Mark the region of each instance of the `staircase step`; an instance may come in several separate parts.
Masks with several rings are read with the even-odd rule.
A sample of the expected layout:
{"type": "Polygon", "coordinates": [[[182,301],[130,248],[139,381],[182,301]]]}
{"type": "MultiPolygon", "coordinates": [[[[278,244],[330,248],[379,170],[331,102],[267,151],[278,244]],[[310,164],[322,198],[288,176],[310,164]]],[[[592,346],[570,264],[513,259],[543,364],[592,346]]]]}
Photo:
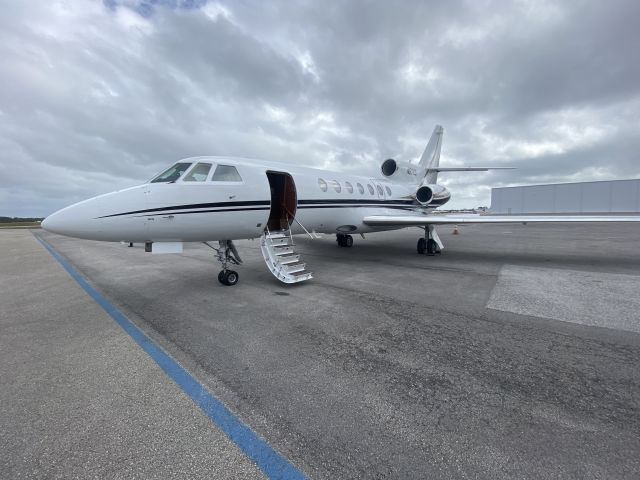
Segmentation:
{"type": "Polygon", "coordinates": [[[305,270],[306,264],[304,263],[297,263],[293,264],[289,264],[283,265],[284,268],[287,273],[291,274],[303,271],[305,270]]]}
{"type": "Polygon", "coordinates": [[[294,252],[293,248],[290,246],[281,246],[283,247],[276,249],[278,250],[274,250],[274,255],[279,256],[283,256],[291,254],[295,253],[294,252]]]}
{"type": "Polygon", "coordinates": [[[286,245],[290,245],[290,239],[289,237],[285,237],[273,239],[270,237],[271,244],[275,247],[286,245]]]}
{"type": "Polygon", "coordinates": [[[288,239],[284,241],[277,243],[273,243],[270,245],[274,248],[278,248],[290,246],[294,246],[294,244],[288,242],[288,239]]]}
{"type": "Polygon", "coordinates": [[[274,239],[275,239],[287,237],[288,236],[283,233],[272,233],[266,236],[269,238],[274,239]]]}
{"type": "Polygon", "coordinates": [[[296,254],[287,254],[289,255],[284,255],[280,256],[280,263],[284,265],[288,265],[291,264],[296,263],[300,260],[300,255],[296,254]]]}
{"type": "Polygon", "coordinates": [[[304,270],[302,271],[291,273],[292,276],[296,277],[307,276],[311,276],[311,272],[307,271],[308,270],[304,270]]]}

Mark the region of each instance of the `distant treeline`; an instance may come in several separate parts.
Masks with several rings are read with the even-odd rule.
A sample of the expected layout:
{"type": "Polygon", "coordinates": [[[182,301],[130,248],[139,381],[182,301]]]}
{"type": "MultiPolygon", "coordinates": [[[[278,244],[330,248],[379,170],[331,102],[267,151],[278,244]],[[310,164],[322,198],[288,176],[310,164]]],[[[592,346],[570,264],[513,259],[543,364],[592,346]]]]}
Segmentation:
{"type": "Polygon", "coordinates": [[[36,222],[40,222],[44,219],[42,218],[32,218],[10,217],[6,217],[0,216],[0,223],[15,223],[36,222]]]}

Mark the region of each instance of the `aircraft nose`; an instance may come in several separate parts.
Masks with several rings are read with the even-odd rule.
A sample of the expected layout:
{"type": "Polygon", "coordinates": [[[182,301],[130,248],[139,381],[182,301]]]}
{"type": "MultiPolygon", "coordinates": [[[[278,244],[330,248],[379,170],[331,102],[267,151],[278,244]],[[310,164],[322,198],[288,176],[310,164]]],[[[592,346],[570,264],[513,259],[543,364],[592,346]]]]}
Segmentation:
{"type": "Polygon", "coordinates": [[[48,216],[42,221],[41,226],[44,229],[50,232],[65,235],[70,227],[70,222],[63,217],[67,216],[61,211],[58,211],[48,216]]]}
{"type": "Polygon", "coordinates": [[[58,234],[68,236],[83,238],[90,232],[91,227],[89,223],[93,212],[87,210],[88,200],[62,209],[46,217],[41,224],[41,227],[47,231],[58,234]]]}
{"type": "Polygon", "coordinates": [[[146,187],[144,185],[97,196],[74,204],[55,212],[44,219],[41,225],[46,231],[72,237],[91,240],[118,241],[131,238],[140,232],[140,224],[144,230],[144,223],[137,218],[121,221],[119,214],[124,209],[123,205],[133,203],[137,205],[144,205],[145,198],[144,193],[146,187]]]}

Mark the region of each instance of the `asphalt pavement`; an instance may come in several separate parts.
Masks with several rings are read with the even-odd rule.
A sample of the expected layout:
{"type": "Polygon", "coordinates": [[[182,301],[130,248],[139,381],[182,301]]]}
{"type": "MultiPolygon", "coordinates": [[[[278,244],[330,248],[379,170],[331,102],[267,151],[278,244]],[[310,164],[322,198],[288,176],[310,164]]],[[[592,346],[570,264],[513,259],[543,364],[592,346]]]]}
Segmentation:
{"type": "MultiPolygon", "coordinates": [[[[515,225],[511,226],[463,226],[459,236],[444,228],[439,230],[446,247],[441,256],[416,255],[417,229],[355,237],[354,248],[338,248],[333,237],[313,240],[301,236],[296,244],[315,279],[305,284],[286,286],[273,278],[262,261],[258,240],[236,242],[245,263],[238,268],[240,283],[230,288],[217,282],[218,266],[206,245],[188,245],[182,255],[144,254],[144,247],[83,241],[41,232],[37,233],[66,258],[92,285],[224,403],[240,419],[310,478],[637,478],[640,467],[640,321],[636,289],[640,283],[640,227],[631,225],[515,225]]],[[[27,329],[33,315],[26,306],[43,291],[48,294],[39,314],[71,349],[88,353],[107,345],[90,335],[63,334],[70,301],[81,301],[59,287],[65,275],[53,261],[33,260],[30,284],[15,276],[5,280],[12,288],[9,298],[30,295],[13,309],[12,329],[27,329]]],[[[199,413],[161,376],[144,384],[145,390],[163,397],[175,409],[165,418],[180,436],[181,426],[171,420],[184,409],[193,420],[199,413]]],[[[44,365],[23,360],[23,371],[5,363],[33,343],[31,336],[15,336],[10,354],[3,348],[3,379],[35,377],[44,365]]],[[[32,443],[35,437],[9,420],[21,412],[20,423],[33,423],[36,409],[13,407],[2,415],[2,424],[12,426],[2,441],[32,443]]],[[[44,443],[54,443],[55,435],[82,444],[89,435],[101,459],[100,439],[111,442],[105,429],[74,439],[74,429],[52,431],[44,443]]],[[[79,389],[111,377],[112,367],[85,374],[71,371],[65,378],[79,389]]],[[[100,404],[94,408],[104,421],[142,422],[143,408],[113,415],[100,404]]],[[[128,344],[127,355],[115,356],[135,378],[145,356],[128,344]]],[[[44,386],[32,391],[12,387],[11,400],[41,405],[44,386]]],[[[202,451],[205,433],[201,442],[188,433],[180,451],[186,456],[202,451]]],[[[107,318],[89,324],[88,331],[117,330],[107,318]]],[[[54,375],[44,382],[52,399],[61,395],[54,375]]],[[[20,451],[13,449],[6,457],[20,473],[20,451]]],[[[196,455],[191,468],[219,470],[196,455]]],[[[70,463],[68,449],[54,450],[60,464],[70,463]]],[[[123,396],[140,387],[116,381],[123,396]]],[[[76,423],[90,432],[85,415],[76,423]]],[[[32,330],[41,332],[44,324],[36,322],[32,330]]],[[[35,243],[30,252],[46,253],[35,243]]],[[[41,458],[42,446],[30,458],[41,458]]],[[[154,469],[141,458],[149,473],[154,469]]]]}

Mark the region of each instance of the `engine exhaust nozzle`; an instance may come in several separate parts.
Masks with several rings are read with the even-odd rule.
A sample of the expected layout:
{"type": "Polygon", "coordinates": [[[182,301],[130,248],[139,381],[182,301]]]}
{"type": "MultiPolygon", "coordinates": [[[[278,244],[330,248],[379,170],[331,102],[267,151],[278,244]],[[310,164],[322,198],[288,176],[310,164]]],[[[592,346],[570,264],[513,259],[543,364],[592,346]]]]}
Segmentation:
{"type": "Polygon", "coordinates": [[[429,204],[433,198],[433,189],[428,186],[422,186],[417,190],[415,195],[416,199],[420,204],[425,205],[429,204]]]}

